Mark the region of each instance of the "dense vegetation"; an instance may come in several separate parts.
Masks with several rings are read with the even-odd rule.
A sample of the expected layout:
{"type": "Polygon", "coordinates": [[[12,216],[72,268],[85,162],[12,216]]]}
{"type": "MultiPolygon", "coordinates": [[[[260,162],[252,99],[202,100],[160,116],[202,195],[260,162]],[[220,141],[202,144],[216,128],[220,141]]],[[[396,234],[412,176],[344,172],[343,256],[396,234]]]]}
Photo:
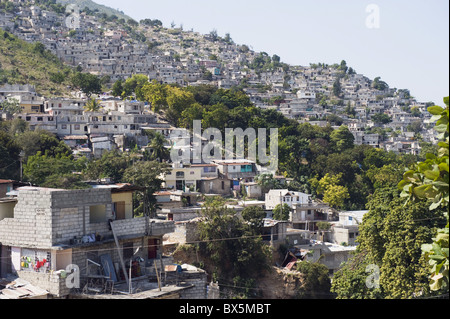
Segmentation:
{"type": "Polygon", "coordinates": [[[19,39],[14,35],[5,31],[0,28],[0,85],[7,84],[30,84],[35,86],[37,92],[48,97],[55,96],[62,96],[67,95],[68,91],[67,86],[71,84],[70,79],[72,72],[71,68],[64,66],[62,62],[39,42],[32,44],[19,39]]]}
{"type": "Polygon", "coordinates": [[[308,123],[301,123],[285,117],[275,110],[266,110],[255,107],[244,92],[236,87],[227,90],[208,85],[187,87],[185,88],[148,81],[137,75],[123,82],[118,80],[114,85],[113,94],[124,97],[132,95],[151,104],[154,111],[162,113],[173,126],[192,129],[193,120],[201,120],[203,130],[212,127],[220,129],[224,137],[225,128],[268,128],[279,128],[279,173],[294,179],[290,188],[314,194],[338,209],[364,209],[367,202],[367,196],[376,190],[376,176],[384,166],[399,172],[419,159],[412,155],[399,155],[369,146],[354,145],[354,137],[346,126],[334,129],[329,125],[325,127],[314,126],[308,123]]]}

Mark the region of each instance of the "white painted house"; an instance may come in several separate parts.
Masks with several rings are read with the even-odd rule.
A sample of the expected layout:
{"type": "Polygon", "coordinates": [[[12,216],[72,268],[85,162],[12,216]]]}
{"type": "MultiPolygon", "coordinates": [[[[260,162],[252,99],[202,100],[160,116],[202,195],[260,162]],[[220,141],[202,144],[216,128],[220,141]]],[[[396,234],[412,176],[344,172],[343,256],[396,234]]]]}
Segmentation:
{"type": "Polygon", "coordinates": [[[282,204],[280,205],[287,204],[292,209],[294,205],[301,204],[306,204],[312,202],[311,195],[300,192],[296,192],[285,189],[278,189],[276,190],[270,190],[265,196],[265,203],[266,209],[274,209],[277,205],[282,204]]]}

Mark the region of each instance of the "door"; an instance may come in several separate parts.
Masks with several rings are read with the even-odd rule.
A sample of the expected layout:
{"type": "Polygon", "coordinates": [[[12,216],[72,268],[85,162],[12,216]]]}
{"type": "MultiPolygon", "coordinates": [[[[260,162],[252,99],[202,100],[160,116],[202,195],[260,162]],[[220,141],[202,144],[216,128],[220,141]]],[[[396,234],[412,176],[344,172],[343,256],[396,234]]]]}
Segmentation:
{"type": "Polygon", "coordinates": [[[115,210],[116,214],[116,220],[121,220],[125,219],[125,202],[123,201],[121,202],[115,202],[114,205],[115,210]]]}
{"type": "Polygon", "coordinates": [[[4,246],[0,245],[0,278],[2,277],[6,277],[8,273],[11,273],[12,271],[11,251],[11,247],[9,246],[4,246]]]}
{"type": "Polygon", "coordinates": [[[157,254],[159,243],[159,239],[153,238],[149,238],[148,241],[148,259],[155,259],[157,258],[157,254]]]}

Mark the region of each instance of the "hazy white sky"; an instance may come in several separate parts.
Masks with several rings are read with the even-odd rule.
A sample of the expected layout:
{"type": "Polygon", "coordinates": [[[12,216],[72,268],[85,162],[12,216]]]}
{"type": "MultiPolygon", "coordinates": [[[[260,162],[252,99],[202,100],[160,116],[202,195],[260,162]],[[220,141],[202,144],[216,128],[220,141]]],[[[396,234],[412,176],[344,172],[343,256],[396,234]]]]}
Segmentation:
{"type": "Polygon", "coordinates": [[[420,101],[431,101],[443,106],[443,97],[449,95],[449,0],[443,0],[291,0],[229,0],[225,1],[201,0],[94,0],[95,2],[120,10],[138,21],[145,18],[161,20],[166,28],[173,22],[178,27],[183,24],[184,30],[192,30],[205,34],[215,29],[221,37],[230,32],[232,39],[239,44],[247,44],[256,51],[279,55],[282,61],[294,65],[307,65],[318,62],[331,64],[346,60],[348,66],[372,79],[378,76],[392,87],[409,90],[420,101]],[[379,10],[379,24],[374,28],[367,27],[367,20],[376,23],[374,11],[366,11],[370,4],[376,5],[379,10]]]}

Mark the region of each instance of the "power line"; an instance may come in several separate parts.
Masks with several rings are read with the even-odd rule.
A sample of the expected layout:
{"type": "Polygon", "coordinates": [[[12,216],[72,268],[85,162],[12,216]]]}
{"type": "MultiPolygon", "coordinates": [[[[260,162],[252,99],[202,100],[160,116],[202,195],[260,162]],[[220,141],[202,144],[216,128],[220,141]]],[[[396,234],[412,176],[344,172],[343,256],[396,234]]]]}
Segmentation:
{"type": "MultiPolygon", "coordinates": [[[[210,239],[191,241],[183,243],[183,245],[191,245],[203,243],[208,243],[226,241],[240,240],[261,238],[271,236],[278,236],[285,233],[276,233],[255,235],[251,235],[235,237],[216,238],[210,239]]],[[[442,219],[444,217],[429,217],[431,218],[415,219],[403,221],[392,222],[398,224],[402,223],[420,221],[434,220],[438,219],[442,219]]],[[[91,252],[97,252],[108,251],[113,250],[118,248],[102,248],[104,249],[100,249],[82,250],[86,253],[91,252]]],[[[152,248],[164,246],[165,245],[141,245],[140,248],[152,248]]],[[[44,250],[48,250],[48,248],[34,248],[30,247],[29,249],[44,250]]],[[[80,249],[84,248],[80,246],[78,247],[70,247],[70,249],[80,249]]],[[[165,246],[181,244],[176,242],[174,243],[167,244],[165,246]]],[[[304,231],[301,229],[295,229],[299,231],[304,231]]],[[[98,244],[103,244],[99,240],[98,244]]],[[[376,225],[376,223],[372,223],[371,225],[376,225]]],[[[63,251],[58,254],[65,253],[63,251]]],[[[320,233],[320,230],[315,231],[320,233]]],[[[0,257],[1,258],[8,258],[6,257],[0,257]]],[[[152,237],[150,235],[146,237],[152,237]]],[[[312,231],[306,230],[308,232],[312,231]]],[[[140,236],[136,238],[141,238],[140,236]]],[[[67,252],[68,253],[72,252],[67,252]]]]}

